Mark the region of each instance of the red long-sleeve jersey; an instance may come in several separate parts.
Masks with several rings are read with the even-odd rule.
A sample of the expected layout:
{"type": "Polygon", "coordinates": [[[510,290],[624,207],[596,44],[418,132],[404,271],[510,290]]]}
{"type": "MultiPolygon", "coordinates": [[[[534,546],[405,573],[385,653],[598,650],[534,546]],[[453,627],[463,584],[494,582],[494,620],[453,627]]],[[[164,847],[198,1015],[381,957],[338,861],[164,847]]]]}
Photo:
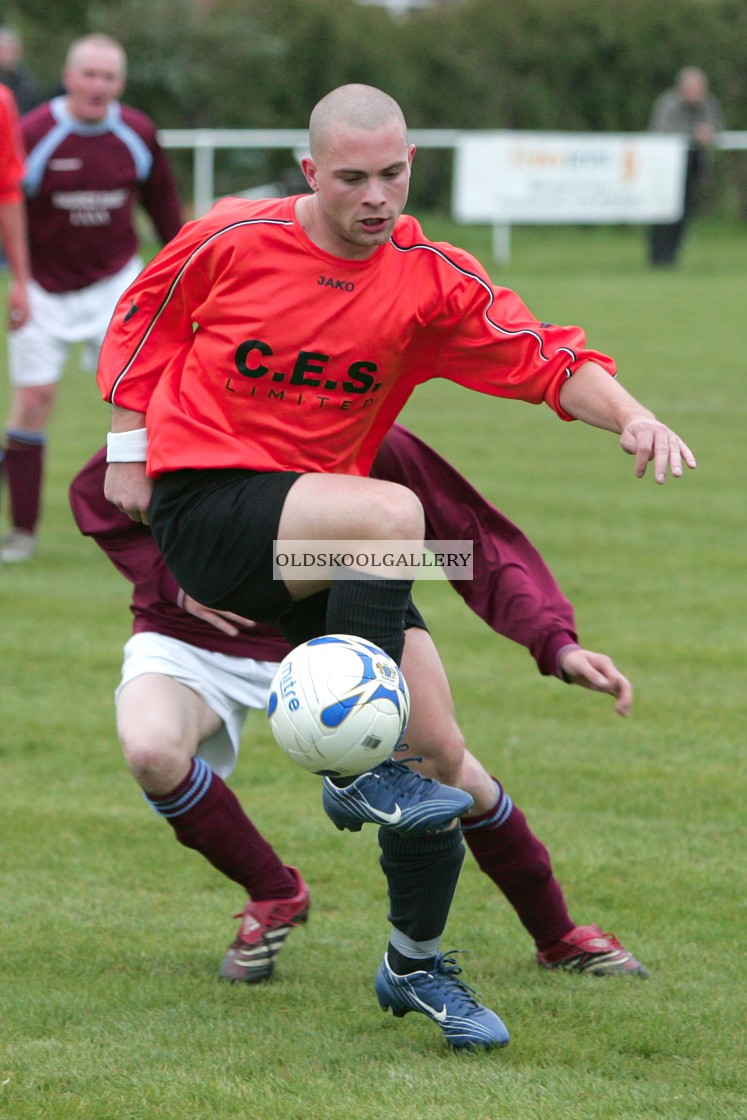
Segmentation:
{"type": "MultiPolygon", "coordinates": [[[[425,509],[427,539],[470,539],[474,540],[473,580],[457,580],[452,585],[472,610],[498,633],[529,648],[542,674],[557,675],[557,656],[562,648],[577,645],[573,610],[538,552],[521,531],[480,495],[447,461],[407,430],[396,424],[388,435],[375,462],[374,473],[381,478],[408,486],[418,495],[425,509]]],[[[231,638],[180,607],[180,590],[169,571],[147,527],[128,518],[104,497],[105,449],[100,450],[76,476],[70,488],[71,507],[81,533],[92,537],[122,574],[134,585],[132,603],[135,632],[155,631],[203,648],[238,656],[280,661],[289,648],[277,629],[262,625],[231,638]]]]}
{"type": "Polygon", "coordinates": [[[15,100],[10,89],[0,83],[0,204],[18,202],[22,200],[21,182],[24,171],[23,148],[20,131],[20,125],[15,100]]]}
{"type": "Polygon", "coordinates": [[[614,374],[613,360],[587,348],[582,329],[538,322],[514,292],[493,285],[484,269],[470,254],[446,244],[430,242],[415,219],[402,215],[390,240],[363,260],[340,259],[323,251],[310,240],[295,216],[296,197],[261,201],[223,200],[205,217],[185,226],[127,290],[115,311],[100,358],[98,380],[104,398],[126,409],[146,413],[149,434],[148,471],[152,476],[182,468],[237,468],[368,474],[381,440],[418,384],[439,377],[487,394],[549,405],[564,419],[571,419],[558,403],[562,383],[582,363],[592,358],[614,374]]]}

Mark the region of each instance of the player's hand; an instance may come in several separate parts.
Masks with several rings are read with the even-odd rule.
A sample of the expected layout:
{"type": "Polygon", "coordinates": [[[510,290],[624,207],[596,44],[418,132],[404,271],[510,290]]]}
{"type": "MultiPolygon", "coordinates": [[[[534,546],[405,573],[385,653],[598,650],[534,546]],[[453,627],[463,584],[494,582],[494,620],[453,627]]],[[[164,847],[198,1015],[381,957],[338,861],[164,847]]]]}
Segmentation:
{"type": "Polygon", "coordinates": [[[610,694],[616,699],[615,710],[620,716],[626,716],[631,708],[633,696],[632,684],[617,668],[611,658],[606,655],[583,649],[573,649],[564,653],[560,659],[560,666],[568,682],[592,690],[610,694]]]}
{"type": "Polygon", "coordinates": [[[629,421],[623,429],[620,438],[620,445],[626,453],[635,456],[636,462],[635,471],[636,477],[641,478],[645,474],[648,462],[653,461],[655,482],[664,484],[669,469],[673,477],[679,477],[683,474],[682,461],[691,469],[695,469],[696,461],[692,452],[679,436],[664,424],[653,418],[637,418],[629,421]]]}
{"type": "Polygon", "coordinates": [[[196,617],[208,623],[229,636],[238,636],[242,630],[250,629],[256,626],[256,622],[229,611],[219,611],[206,607],[185,593],[183,603],[184,609],[196,617]]]}
{"type": "Polygon", "coordinates": [[[8,295],[8,326],[11,331],[19,329],[28,321],[30,314],[27,291],[25,284],[17,282],[13,282],[10,287],[8,295]]]}
{"type": "Polygon", "coordinates": [[[105,497],[118,508],[124,512],[134,521],[150,524],[148,511],[154,483],[146,474],[144,462],[115,462],[108,465],[105,479],[104,490],[105,497]]]}

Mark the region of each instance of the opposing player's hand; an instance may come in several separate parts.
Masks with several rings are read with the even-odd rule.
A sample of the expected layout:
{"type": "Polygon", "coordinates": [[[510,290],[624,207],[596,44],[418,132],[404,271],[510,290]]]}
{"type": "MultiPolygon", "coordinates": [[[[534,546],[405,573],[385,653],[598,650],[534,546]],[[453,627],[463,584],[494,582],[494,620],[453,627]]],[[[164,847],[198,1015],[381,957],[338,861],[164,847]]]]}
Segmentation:
{"type": "Polygon", "coordinates": [[[108,465],[105,479],[104,490],[105,497],[118,508],[124,512],[134,521],[149,524],[148,510],[153,487],[152,480],[147,477],[144,462],[113,462],[108,465]]]}
{"type": "Polygon", "coordinates": [[[615,709],[620,716],[626,716],[631,708],[633,696],[633,689],[631,683],[617,668],[611,658],[606,655],[583,649],[572,649],[563,654],[560,660],[560,666],[569,683],[575,684],[588,689],[609,694],[616,698],[615,709]]]}
{"type": "Polygon", "coordinates": [[[683,461],[689,469],[695,469],[696,461],[692,452],[679,436],[664,424],[653,418],[639,418],[627,422],[620,436],[620,445],[626,453],[635,456],[636,461],[635,472],[640,479],[646,472],[648,462],[653,461],[655,482],[664,484],[669,469],[673,477],[680,477],[683,472],[683,461]]]}
{"type": "Polygon", "coordinates": [[[256,626],[256,622],[228,611],[219,611],[206,607],[189,596],[185,594],[183,602],[184,609],[196,617],[208,623],[229,636],[238,636],[242,630],[252,629],[256,626]]]}

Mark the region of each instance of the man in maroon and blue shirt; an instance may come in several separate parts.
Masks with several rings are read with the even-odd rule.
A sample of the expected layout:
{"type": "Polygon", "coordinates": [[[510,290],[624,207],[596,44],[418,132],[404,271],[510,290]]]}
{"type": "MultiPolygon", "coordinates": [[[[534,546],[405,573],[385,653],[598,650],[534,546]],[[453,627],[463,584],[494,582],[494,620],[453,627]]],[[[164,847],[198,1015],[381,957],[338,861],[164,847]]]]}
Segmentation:
{"type": "Polygon", "coordinates": [[[35,537],[40,511],[46,430],[55,402],[57,385],[72,344],[84,343],[84,365],[95,370],[99,347],[119,296],[141,270],[134,213],[139,204],[145,209],[162,244],[177,234],[183,221],[171,169],[157,139],[155,125],[147,116],[117,100],[124,88],[126,59],[121,46],[104,35],[89,35],[70,47],[64,72],[65,94],[37,107],[22,119],[22,133],[27,155],[25,181],[32,280],[29,286],[30,320],[11,337],[9,355],[12,396],[6,434],[6,464],[12,520],[10,531],[0,546],[4,561],[27,560],[35,550],[35,537]]]}

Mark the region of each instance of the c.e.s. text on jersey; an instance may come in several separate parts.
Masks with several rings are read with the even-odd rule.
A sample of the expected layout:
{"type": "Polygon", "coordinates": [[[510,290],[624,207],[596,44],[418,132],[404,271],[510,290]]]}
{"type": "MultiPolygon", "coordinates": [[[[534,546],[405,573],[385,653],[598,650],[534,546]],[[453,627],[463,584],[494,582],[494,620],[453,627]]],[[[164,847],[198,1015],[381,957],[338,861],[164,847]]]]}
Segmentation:
{"type": "MultiPolygon", "coordinates": [[[[242,342],[235,352],[236,369],[241,376],[255,383],[249,386],[248,396],[252,397],[256,395],[258,381],[263,380],[271,399],[285,399],[285,388],[276,391],[270,383],[287,383],[290,398],[301,404],[305,390],[322,390],[326,394],[342,394],[359,396],[379,390],[382,383],[374,378],[378,368],[375,361],[357,360],[340,369],[329,354],[303,350],[299,352],[290,370],[274,370],[263,362],[262,358],[271,358],[274,352],[269,344],[258,339],[249,339],[242,342]]],[[[243,392],[242,388],[235,378],[229,378],[225,388],[233,392],[243,392]]],[[[317,392],[315,396],[320,408],[332,399],[317,392]]],[[[350,408],[355,401],[335,401],[343,408],[350,408]]]]}

